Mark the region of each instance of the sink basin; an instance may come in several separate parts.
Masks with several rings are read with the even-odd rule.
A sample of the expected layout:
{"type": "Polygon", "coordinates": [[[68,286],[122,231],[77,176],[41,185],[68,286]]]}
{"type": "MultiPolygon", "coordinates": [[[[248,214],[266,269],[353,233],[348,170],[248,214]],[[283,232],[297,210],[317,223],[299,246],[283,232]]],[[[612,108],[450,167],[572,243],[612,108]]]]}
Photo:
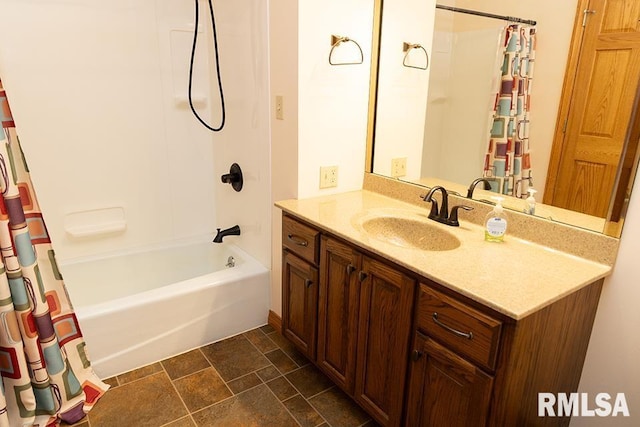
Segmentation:
{"type": "Polygon", "coordinates": [[[460,246],[460,240],[452,234],[440,228],[425,221],[400,217],[381,216],[367,219],[363,221],[361,225],[363,230],[376,239],[402,247],[418,249],[429,251],[446,251],[455,249],[460,246]]]}

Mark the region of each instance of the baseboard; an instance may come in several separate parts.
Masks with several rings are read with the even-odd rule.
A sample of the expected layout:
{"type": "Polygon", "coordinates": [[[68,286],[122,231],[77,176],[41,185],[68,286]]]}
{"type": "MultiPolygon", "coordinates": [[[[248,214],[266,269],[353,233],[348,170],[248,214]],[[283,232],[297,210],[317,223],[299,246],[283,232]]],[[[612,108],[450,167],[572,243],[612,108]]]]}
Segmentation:
{"type": "Polygon", "coordinates": [[[268,319],[268,324],[271,326],[280,333],[282,333],[282,321],[280,316],[271,310],[269,310],[268,319]]]}

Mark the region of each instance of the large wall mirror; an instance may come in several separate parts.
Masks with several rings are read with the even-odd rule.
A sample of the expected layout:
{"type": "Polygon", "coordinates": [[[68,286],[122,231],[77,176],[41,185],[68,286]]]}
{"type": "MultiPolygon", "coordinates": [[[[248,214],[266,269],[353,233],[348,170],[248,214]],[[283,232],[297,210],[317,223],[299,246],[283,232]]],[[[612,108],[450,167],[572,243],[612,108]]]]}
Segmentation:
{"type": "MultiPolygon", "coordinates": [[[[473,180],[485,176],[490,182],[493,190],[485,190],[482,183],[476,187],[473,199],[487,201],[499,191],[505,192],[505,207],[522,212],[526,207],[527,189],[537,190],[535,215],[619,237],[624,215],[612,219],[611,213],[614,200],[621,206],[628,198],[637,164],[636,151],[623,147],[608,174],[614,183],[603,197],[605,206],[598,215],[557,202],[548,194],[559,185],[554,173],[563,167],[553,141],[563,129],[557,117],[574,102],[561,94],[573,79],[565,80],[565,71],[577,65],[569,60],[577,46],[571,43],[578,14],[586,0],[521,0],[398,0],[390,1],[376,0],[376,14],[367,167],[370,172],[426,186],[441,185],[464,196],[473,180]],[[526,149],[519,147],[521,157],[516,166],[520,174],[507,183],[493,164],[487,168],[487,153],[496,127],[495,109],[501,110],[496,98],[503,83],[499,72],[505,60],[504,49],[507,25],[522,34],[526,31],[533,49],[527,59],[515,65],[520,73],[529,72],[525,96],[512,109],[527,112],[517,120],[517,132],[527,143],[526,149]]],[[[583,185],[575,190],[583,200],[601,190],[603,178],[591,174],[594,188],[583,185]]],[[[608,0],[609,7],[616,7],[628,15],[630,0],[608,0]]],[[[590,166],[579,172],[588,183],[590,170],[598,170],[590,166]]],[[[638,140],[638,125],[624,137],[638,140]]],[[[593,75],[593,82],[609,69],[604,67],[593,75]]],[[[607,98],[600,103],[609,111],[612,99],[607,98]]],[[[637,117],[635,102],[627,117],[637,117]]],[[[632,82],[633,101],[638,83],[632,82]]],[[[584,13],[584,20],[591,18],[590,13],[584,13]]]]}

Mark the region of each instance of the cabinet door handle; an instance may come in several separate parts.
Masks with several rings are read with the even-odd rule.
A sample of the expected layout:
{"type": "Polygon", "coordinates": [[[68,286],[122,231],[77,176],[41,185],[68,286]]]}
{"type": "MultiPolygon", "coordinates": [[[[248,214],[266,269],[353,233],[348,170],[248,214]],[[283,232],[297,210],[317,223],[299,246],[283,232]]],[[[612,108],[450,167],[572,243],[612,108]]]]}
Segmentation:
{"type": "Polygon", "coordinates": [[[368,276],[366,272],[360,271],[358,276],[358,280],[361,282],[363,282],[367,277],[368,276]]]}
{"type": "Polygon", "coordinates": [[[414,362],[418,361],[422,356],[423,354],[423,352],[419,350],[413,350],[411,357],[414,362]]]}
{"type": "Polygon", "coordinates": [[[288,239],[292,241],[295,244],[299,246],[306,247],[308,246],[308,242],[304,239],[298,236],[292,234],[288,234],[288,239]]]}
{"type": "Polygon", "coordinates": [[[347,275],[350,276],[356,269],[356,267],[351,264],[348,264],[346,268],[347,275]]]}
{"type": "Polygon", "coordinates": [[[470,340],[473,339],[473,333],[471,332],[466,333],[464,332],[459,331],[439,321],[437,312],[434,312],[432,317],[434,322],[439,326],[452,333],[460,337],[466,338],[470,340]]]}
{"type": "Polygon", "coordinates": [[[304,281],[306,287],[309,288],[313,283],[313,281],[309,279],[305,279],[305,283],[304,281]]]}

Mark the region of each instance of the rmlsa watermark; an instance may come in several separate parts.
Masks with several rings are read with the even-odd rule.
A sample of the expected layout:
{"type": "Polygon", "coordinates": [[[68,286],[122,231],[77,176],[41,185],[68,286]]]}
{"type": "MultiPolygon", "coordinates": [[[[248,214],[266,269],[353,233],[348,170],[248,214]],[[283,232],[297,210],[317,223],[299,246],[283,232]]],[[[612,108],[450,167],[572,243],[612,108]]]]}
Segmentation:
{"type": "Polygon", "coordinates": [[[614,398],[608,393],[597,393],[593,398],[587,393],[558,393],[557,395],[553,393],[538,393],[538,417],[560,417],[571,416],[594,417],[596,416],[601,417],[629,416],[629,410],[624,393],[617,393],[614,398]]]}

